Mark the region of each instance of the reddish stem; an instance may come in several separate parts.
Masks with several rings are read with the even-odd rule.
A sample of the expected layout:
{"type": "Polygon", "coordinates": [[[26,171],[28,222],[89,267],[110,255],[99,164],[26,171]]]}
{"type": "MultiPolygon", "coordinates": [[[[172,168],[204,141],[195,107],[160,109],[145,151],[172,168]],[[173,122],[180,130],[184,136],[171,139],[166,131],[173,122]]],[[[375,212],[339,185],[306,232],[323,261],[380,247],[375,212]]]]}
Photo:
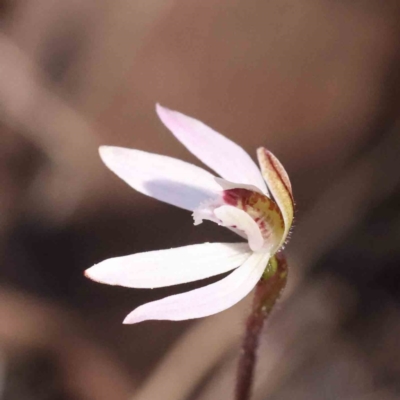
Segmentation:
{"type": "Polygon", "coordinates": [[[249,400],[251,395],[252,386],[257,355],[257,351],[260,335],[265,321],[269,315],[286,284],[287,278],[287,265],[286,260],[282,254],[275,256],[277,264],[275,273],[271,276],[265,278],[261,278],[256,286],[254,296],[252,308],[251,312],[246,322],[246,329],[241,351],[238,367],[235,398],[237,400],[249,400]]]}

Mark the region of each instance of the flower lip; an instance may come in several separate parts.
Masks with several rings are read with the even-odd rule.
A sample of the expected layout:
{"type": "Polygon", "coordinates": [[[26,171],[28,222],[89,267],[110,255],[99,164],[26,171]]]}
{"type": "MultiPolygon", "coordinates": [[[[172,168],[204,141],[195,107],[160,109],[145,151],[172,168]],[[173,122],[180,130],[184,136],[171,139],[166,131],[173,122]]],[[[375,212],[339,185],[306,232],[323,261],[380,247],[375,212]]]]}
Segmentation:
{"type": "Polygon", "coordinates": [[[284,232],[284,224],[282,215],[278,207],[274,201],[262,194],[247,189],[239,188],[223,190],[221,197],[204,203],[193,214],[195,225],[197,225],[205,219],[226,227],[247,238],[249,243],[250,248],[254,251],[258,251],[262,249],[267,249],[273,253],[277,251],[284,232]]]}
{"type": "Polygon", "coordinates": [[[264,239],[260,228],[255,220],[245,211],[238,208],[234,206],[228,205],[224,205],[219,207],[214,210],[214,214],[218,219],[220,221],[220,225],[230,228],[237,229],[244,232],[248,240],[249,247],[254,251],[258,251],[262,249],[264,245],[264,239]]]}
{"type": "Polygon", "coordinates": [[[232,189],[223,191],[223,198],[225,203],[243,210],[250,215],[257,224],[264,240],[264,246],[270,249],[273,254],[279,249],[279,244],[284,233],[284,220],[278,205],[271,199],[261,194],[244,189],[232,189]]]}

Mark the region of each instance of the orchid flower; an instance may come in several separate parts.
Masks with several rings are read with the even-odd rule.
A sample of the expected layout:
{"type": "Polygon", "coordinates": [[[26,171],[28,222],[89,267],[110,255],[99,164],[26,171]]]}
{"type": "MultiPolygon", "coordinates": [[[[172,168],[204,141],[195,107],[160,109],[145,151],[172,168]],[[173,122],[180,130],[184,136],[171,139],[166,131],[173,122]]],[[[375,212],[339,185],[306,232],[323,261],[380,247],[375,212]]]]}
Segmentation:
{"type": "Polygon", "coordinates": [[[156,110],[161,121],[184,146],[220,177],[196,166],[174,158],[133,149],[103,146],[99,150],[101,158],[107,167],[134,189],[146,195],[192,212],[195,226],[207,220],[228,228],[247,241],[240,243],[205,243],[164,250],[152,251],[108,259],[88,269],[84,274],[96,282],[133,288],[158,288],[195,281],[232,271],[227,277],[203,287],[148,303],[138,307],[125,318],[124,323],[136,323],[147,320],[183,320],[204,317],[226,310],[248,295],[263,275],[270,259],[285,244],[293,219],[294,210],[291,185],[287,173],[276,157],[262,146],[257,152],[260,169],[241,147],[196,119],[157,105],[156,110]]]}

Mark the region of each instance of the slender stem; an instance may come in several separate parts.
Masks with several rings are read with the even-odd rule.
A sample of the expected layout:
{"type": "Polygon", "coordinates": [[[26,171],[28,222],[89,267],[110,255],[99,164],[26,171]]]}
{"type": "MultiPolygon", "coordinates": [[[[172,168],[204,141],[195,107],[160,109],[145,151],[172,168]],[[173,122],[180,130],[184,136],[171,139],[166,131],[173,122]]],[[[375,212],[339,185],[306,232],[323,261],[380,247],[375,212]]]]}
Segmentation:
{"type": "Polygon", "coordinates": [[[242,345],[238,367],[235,398],[237,400],[249,400],[251,395],[252,386],[257,355],[257,350],[260,336],[265,320],[269,315],[286,284],[287,278],[287,265],[286,260],[282,254],[277,254],[269,263],[265,273],[256,286],[254,296],[252,308],[251,312],[246,322],[246,329],[242,345]]]}

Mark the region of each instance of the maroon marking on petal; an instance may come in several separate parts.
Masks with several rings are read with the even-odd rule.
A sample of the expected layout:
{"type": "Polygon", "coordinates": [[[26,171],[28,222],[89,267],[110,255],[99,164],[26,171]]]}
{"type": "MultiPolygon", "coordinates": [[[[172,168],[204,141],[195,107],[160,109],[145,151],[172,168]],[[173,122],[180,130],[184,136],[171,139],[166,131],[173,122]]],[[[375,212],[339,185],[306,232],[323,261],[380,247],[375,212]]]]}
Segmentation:
{"type": "Polygon", "coordinates": [[[271,166],[276,173],[283,184],[287,192],[288,192],[292,202],[294,205],[294,201],[291,187],[290,182],[289,182],[287,177],[282,176],[281,169],[282,168],[284,168],[279,165],[276,165],[274,158],[272,157],[272,153],[265,149],[263,149],[271,166]]]}
{"type": "Polygon", "coordinates": [[[284,222],[278,205],[271,199],[262,194],[245,189],[228,189],[223,192],[223,199],[226,204],[236,207],[244,211],[250,215],[258,225],[265,240],[268,239],[274,234],[275,227],[279,226],[283,231],[284,227],[284,222]],[[278,216],[275,219],[272,215],[278,216]]]}
{"type": "Polygon", "coordinates": [[[238,206],[241,200],[250,196],[252,192],[248,190],[244,189],[228,189],[230,190],[225,190],[223,193],[223,199],[227,205],[238,206]]]}

